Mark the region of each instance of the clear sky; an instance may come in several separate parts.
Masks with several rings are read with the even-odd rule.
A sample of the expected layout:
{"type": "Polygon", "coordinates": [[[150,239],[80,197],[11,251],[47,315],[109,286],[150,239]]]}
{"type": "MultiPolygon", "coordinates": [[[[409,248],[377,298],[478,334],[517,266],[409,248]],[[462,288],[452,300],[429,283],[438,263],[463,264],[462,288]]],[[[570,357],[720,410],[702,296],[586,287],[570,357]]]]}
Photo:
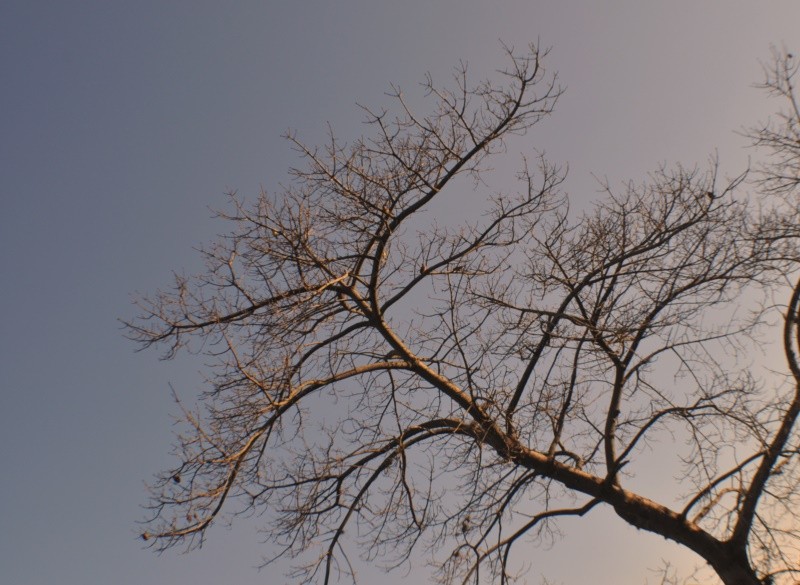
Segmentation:
{"type": "MultiPolygon", "coordinates": [[[[567,188],[578,205],[598,197],[592,174],[611,179],[639,178],[662,162],[704,163],[716,148],[728,173],[742,171],[751,153],[735,130],[764,118],[773,106],[751,84],[760,80],[759,60],[768,59],[771,43],[800,53],[800,1],[634,1],[457,0],[159,1],[4,0],[0,7],[0,296],[4,310],[0,341],[0,582],[18,585],[284,583],[282,574],[256,570],[263,550],[251,521],[214,528],[204,549],[184,556],[171,551],[159,557],[142,547],[136,524],[147,496],[142,483],[170,462],[173,405],[168,385],[188,399],[198,386],[202,364],[187,358],[160,363],[155,352],[134,353],[134,345],[124,340],[117,319],[132,316],[131,293],[169,285],[171,270],[192,272],[198,265],[197,247],[227,229],[209,211],[225,207],[224,191],[235,188],[246,197],[277,188],[297,159],[279,135],[291,127],[310,143],[319,142],[329,121],[344,138],[360,134],[357,103],[381,107],[390,81],[412,89],[428,70],[441,79],[463,58],[477,77],[503,65],[499,42],[520,46],[536,40],[554,48],[548,62],[568,89],[554,117],[519,143],[526,149],[545,149],[552,160],[571,165],[567,188]]],[[[530,584],[544,574],[554,583],[654,583],[661,556],[687,566],[692,560],[661,541],[627,529],[605,512],[590,522],[569,521],[565,539],[549,551],[531,551],[530,584]]]]}

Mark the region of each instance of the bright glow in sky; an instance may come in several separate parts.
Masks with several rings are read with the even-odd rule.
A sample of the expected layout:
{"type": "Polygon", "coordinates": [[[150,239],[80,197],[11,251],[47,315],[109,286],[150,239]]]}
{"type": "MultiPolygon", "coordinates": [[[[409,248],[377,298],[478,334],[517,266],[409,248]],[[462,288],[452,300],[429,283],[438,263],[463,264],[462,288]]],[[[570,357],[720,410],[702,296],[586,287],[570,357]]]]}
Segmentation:
{"type": "MultiPolygon", "coordinates": [[[[598,196],[592,174],[612,180],[639,179],[662,162],[702,165],[717,148],[725,171],[737,175],[752,153],[735,131],[762,119],[775,107],[750,85],[761,80],[759,61],[768,59],[771,43],[800,53],[800,1],[751,2],[726,0],[655,2],[416,0],[389,3],[360,0],[285,2],[5,0],[0,8],[0,257],[0,289],[6,314],[0,327],[0,570],[3,582],[21,585],[272,583],[285,581],[271,569],[256,572],[263,551],[252,523],[236,521],[230,531],[216,526],[202,552],[157,556],[143,549],[135,526],[147,497],[142,482],[170,463],[172,386],[187,398],[199,384],[201,364],[188,358],[162,364],[153,352],[138,353],[123,339],[116,318],[132,316],[128,294],[170,284],[170,270],[193,271],[200,259],[193,249],[227,228],[210,217],[209,208],[223,208],[226,189],[254,196],[261,185],[274,192],[297,157],[278,136],[291,127],[309,144],[321,141],[328,121],[345,139],[359,135],[361,114],[354,103],[381,106],[390,82],[412,90],[428,70],[442,80],[462,58],[478,78],[503,64],[498,40],[520,47],[535,39],[554,48],[548,62],[568,89],[553,118],[515,145],[546,150],[551,161],[570,163],[571,174],[566,188],[579,206],[598,196]]],[[[608,512],[598,512],[591,523],[573,520],[564,523],[566,537],[550,550],[531,551],[530,584],[545,576],[553,583],[655,583],[661,556],[687,567],[693,561],[662,540],[626,528],[608,512]]],[[[382,582],[404,582],[402,573],[382,582]]]]}

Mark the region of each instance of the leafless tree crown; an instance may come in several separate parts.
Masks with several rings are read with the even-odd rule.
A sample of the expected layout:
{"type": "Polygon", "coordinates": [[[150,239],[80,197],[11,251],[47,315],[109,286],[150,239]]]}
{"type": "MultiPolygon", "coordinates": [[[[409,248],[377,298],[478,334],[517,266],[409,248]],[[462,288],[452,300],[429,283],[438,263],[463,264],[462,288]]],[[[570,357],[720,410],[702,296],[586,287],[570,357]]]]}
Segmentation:
{"type": "Polygon", "coordinates": [[[432,200],[447,196],[454,206],[466,184],[479,190],[488,157],[504,151],[509,135],[525,133],[551,113],[561,93],[556,77],[544,68],[544,53],[533,47],[523,57],[508,50],[508,66],[495,81],[472,85],[465,66],[458,68],[453,91],[425,81],[431,114],[416,114],[396,90],[396,112],[365,110],[372,135],[345,146],[332,135],[324,148],[311,148],[289,135],[306,162],[279,196],[261,195],[255,207],[237,203],[231,234],[206,251],[207,270],[196,278],[177,278],[173,290],[142,301],[143,314],[128,330],[144,346],[163,345],[168,358],[185,345],[215,360],[200,412],[185,411],[187,429],[176,450],[181,462],[153,485],[152,523],[144,537],[158,548],[201,543],[207,527],[223,512],[264,512],[275,558],[291,558],[298,581],[333,583],[355,577],[353,555],[389,568],[428,558],[443,583],[507,582],[521,565],[514,552],[551,538],[559,516],[584,515],[597,506],[609,506],[630,525],[662,535],[700,554],[727,585],[800,579],[800,472],[795,421],[800,409],[798,350],[800,287],[789,280],[797,272],[800,165],[800,114],[792,85],[796,59],[777,54],[764,86],[790,106],[774,121],[753,130],[753,139],[773,153],[759,179],[765,195],[748,195],[745,176],[723,182],[713,160],[708,169],[661,168],[644,184],[608,187],[599,203],[576,219],[567,209],[563,170],[538,156],[519,173],[518,193],[488,196],[483,214],[458,227],[425,215],[432,200]],[[649,444],[672,434],[684,465],[671,502],[657,502],[636,491],[636,477],[654,464],[649,444]],[[787,371],[767,377],[755,374],[753,350],[775,333],[782,322],[787,371]]]}

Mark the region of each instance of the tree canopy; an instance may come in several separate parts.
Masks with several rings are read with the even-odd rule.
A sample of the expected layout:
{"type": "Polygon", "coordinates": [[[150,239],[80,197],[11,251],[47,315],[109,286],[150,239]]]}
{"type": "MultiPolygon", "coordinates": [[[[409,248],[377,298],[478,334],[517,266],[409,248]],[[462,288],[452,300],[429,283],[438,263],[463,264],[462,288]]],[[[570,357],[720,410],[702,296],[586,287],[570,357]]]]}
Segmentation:
{"type": "Polygon", "coordinates": [[[800,472],[796,420],[800,407],[800,282],[796,282],[800,257],[800,112],[791,83],[798,67],[792,55],[777,54],[766,70],[765,89],[783,98],[786,109],[750,136],[772,156],[758,172],[724,180],[714,159],[706,168],[660,167],[644,184],[604,185],[604,194],[588,212],[571,213],[562,185],[567,172],[538,153],[524,159],[515,192],[487,194],[483,212],[458,225],[426,213],[435,198],[456,206],[468,189],[482,190],[490,159],[507,151],[507,138],[529,132],[553,111],[563,90],[545,66],[546,53],[533,46],[526,55],[507,50],[507,67],[492,80],[474,84],[462,64],[450,90],[427,78],[424,87],[433,105],[427,114],[415,112],[397,90],[393,110],[365,110],[370,134],[346,145],[331,136],[319,149],[287,136],[306,160],[280,194],[262,193],[254,206],[235,200],[230,233],[204,252],[208,269],[194,277],[177,277],[173,288],[141,301],[143,312],[127,331],[144,346],[161,345],[169,358],[184,347],[213,361],[199,411],[186,409],[176,465],[154,484],[151,525],[143,537],[158,548],[199,545],[213,520],[225,512],[265,512],[275,559],[291,557],[298,581],[333,583],[354,576],[354,554],[398,568],[419,553],[434,563],[442,583],[508,582],[521,566],[514,554],[547,539],[559,517],[584,515],[605,505],[631,525],[663,536],[700,554],[726,585],[794,581],[800,577],[800,472]],[[672,436],[682,468],[674,483],[674,502],[657,502],[632,488],[636,475],[654,464],[649,444],[672,436]],[[754,364],[753,352],[780,328],[787,368],[766,378],[754,364]]]}

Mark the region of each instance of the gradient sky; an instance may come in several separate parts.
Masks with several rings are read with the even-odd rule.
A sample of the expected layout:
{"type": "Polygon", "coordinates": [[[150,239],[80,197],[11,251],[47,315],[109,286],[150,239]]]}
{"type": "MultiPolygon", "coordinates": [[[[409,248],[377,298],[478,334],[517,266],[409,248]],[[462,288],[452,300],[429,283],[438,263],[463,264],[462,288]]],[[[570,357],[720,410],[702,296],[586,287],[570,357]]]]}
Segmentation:
{"type": "MultiPolygon", "coordinates": [[[[19,585],[284,583],[283,575],[271,569],[256,571],[263,549],[252,521],[212,529],[205,549],[186,555],[169,552],[160,557],[142,547],[136,524],[146,500],[144,481],[170,463],[173,406],[168,385],[188,399],[198,386],[202,364],[187,357],[159,363],[156,351],[138,353],[123,337],[117,319],[132,316],[131,293],[169,285],[171,270],[192,272],[200,263],[194,248],[228,229],[209,210],[224,208],[227,189],[253,197],[261,185],[274,192],[297,159],[279,135],[291,127],[311,145],[320,141],[328,122],[346,139],[361,133],[359,103],[381,107],[390,81],[412,90],[428,70],[441,80],[463,58],[478,78],[503,65],[499,42],[520,46],[536,40],[554,48],[548,62],[568,89],[554,116],[520,143],[525,149],[543,148],[554,162],[569,162],[571,173],[566,188],[579,206],[598,197],[593,176],[640,179],[660,163],[703,164],[716,149],[728,174],[742,171],[752,153],[735,131],[765,118],[774,106],[752,84],[761,79],[759,61],[769,59],[771,43],[800,53],[800,4],[797,0],[652,2],[419,0],[394,1],[155,1],[3,0],[0,9],[0,291],[4,310],[0,339],[0,582],[19,585]]],[[[529,583],[548,577],[552,583],[658,583],[653,572],[664,556],[683,568],[694,561],[660,539],[627,528],[605,511],[565,525],[566,538],[550,550],[531,551],[529,583]]],[[[383,582],[403,583],[402,573],[383,582]]]]}

